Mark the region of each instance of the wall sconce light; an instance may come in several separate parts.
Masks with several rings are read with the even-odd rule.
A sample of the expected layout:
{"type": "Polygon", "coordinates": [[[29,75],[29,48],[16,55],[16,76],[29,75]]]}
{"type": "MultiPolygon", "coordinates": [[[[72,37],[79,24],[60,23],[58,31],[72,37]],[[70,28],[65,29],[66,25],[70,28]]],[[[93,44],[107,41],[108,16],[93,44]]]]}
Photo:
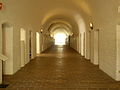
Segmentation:
{"type": "Polygon", "coordinates": [[[0,10],[2,10],[3,4],[4,3],[0,3],[0,10]]]}
{"type": "Polygon", "coordinates": [[[42,28],[40,32],[41,32],[42,34],[43,30],[42,28]]]}
{"type": "Polygon", "coordinates": [[[93,29],[93,24],[94,23],[90,22],[90,28],[93,29]]]}

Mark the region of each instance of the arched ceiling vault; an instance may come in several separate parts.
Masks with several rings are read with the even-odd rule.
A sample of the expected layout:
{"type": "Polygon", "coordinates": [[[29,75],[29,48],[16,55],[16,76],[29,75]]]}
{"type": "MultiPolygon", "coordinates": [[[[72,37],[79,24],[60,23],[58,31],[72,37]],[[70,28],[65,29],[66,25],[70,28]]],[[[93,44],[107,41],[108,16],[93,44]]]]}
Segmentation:
{"type": "Polygon", "coordinates": [[[67,24],[60,22],[55,23],[51,24],[51,25],[48,30],[50,33],[51,34],[53,34],[56,30],[60,30],[61,33],[62,31],[67,33],[68,35],[72,35],[73,34],[72,30],[72,26],[71,25],[67,25],[67,24]]]}
{"type": "Polygon", "coordinates": [[[63,29],[67,31],[66,32],[70,35],[72,35],[74,32],[74,34],[79,32],[79,30],[78,26],[76,22],[70,18],[66,16],[63,16],[58,15],[54,16],[50,18],[42,25],[42,29],[43,29],[45,34],[52,34],[58,27],[60,31],[61,30],[64,30],[59,28],[65,28],[63,29]]]}
{"type": "Polygon", "coordinates": [[[82,15],[75,10],[73,9],[61,8],[58,8],[51,10],[45,14],[41,21],[41,27],[43,30],[44,34],[50,35],[51,31],[52,32],[54,28],[59,26],[60,27],[64,27],[64,29],[65,29],[72,34],[76,35],[76,34],[78,35],[82,30],[82,32],[86,31],[85,24],[84,20],[83,15],[82,15]],[[52,27],[53,29],[51,29],[52,27]]]}

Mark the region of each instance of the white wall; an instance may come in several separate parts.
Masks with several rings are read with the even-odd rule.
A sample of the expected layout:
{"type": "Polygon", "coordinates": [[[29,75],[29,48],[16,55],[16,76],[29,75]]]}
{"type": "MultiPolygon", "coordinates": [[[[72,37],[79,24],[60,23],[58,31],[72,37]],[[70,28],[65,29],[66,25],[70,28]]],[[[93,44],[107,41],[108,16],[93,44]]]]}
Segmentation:
{"type": "Polygon", "coordinates": [[[93,64],[94,60],[94,31],[90,31],[90,60],[93,64]]]}
{"type": "Polygon", "coordinates": [[[21,52],[20,39],[20,28],[19,28],[15,26],[12,28],[14,28],[13,37],[13,73],[12,74],[16,73],[20,68],[21,66],[20,62],[21,64],[21,52]]]}
{"type": "MultiPolygon", "coordinates": [[[[14,53],[13,58],[13,66],[10,67],[13,67],[13,72],[9,74],[12,74],[16,72],[20,69],[20,57],[21,59],[20,55],[21,57],[20,52],[21,52],[20,49],[20,28],[23,27],[26,29],[26,35],[27,33],[26,40],[26,47],[25,45],[26,49],[25,47],[26,54],[25,56],[26,64],[30,61],[29,58],[29,29],[33,29],[31,28],[31,24],[29,24],[33,22],[29,22],[29,19],[27,22],[28,17],[27,15],[27,19],[26,17],[26,13],[25,15],[26,10],[24,13],[25,7],[23,8],[22,9],[20,4],[18,0],[18,2],[14,1],[13,2],[9,1],[11,2],[2,1],[0,0],[0,1],[4,3],[5,6],[4,6],[3,10],[0,11],[0,51],[2,54],[2,30],[1,25],[5,22],[11,22],[9,23],[13,24],[14,31],[13,32],[13,55],[14,53]],[[16,14],[11,13],[13,12],[16,12],[16,14]],[[20,5],[20,9],[19,6],[19,4],[20,5]],[[25,21],[25,17],[26,19],[25,21]]],[[[33,37],[34,41],[33,39],[33,57],[37,56],[36,55],[35,46],[36,46],[35,43],[35,34],[33,37]]],[[[0,60],[0,83],[1,83],[2,77],[2,73],[1,69],[2,65],[1,64],[2,64],[0,60]]],[[[36,24],[36,25],[40,26],[37,24],[36,24]]],[[[38,30],[40,29],[38,28],[37,28],[38,30]]],[[[23,3],[22,4],[23,6],[23,3]]],[[[32,16],[33,18],[33,15],[32,16]]]]}
{"type": "Polygon", "coordinates": [[[0,85],[2,82],[2,61],[0,59],[0,85]]]}
{"type": "Polygon", "coordinates": [[[79,40],[77,40],[79,36],[75,35],[74,36],[70,36],[70,48],[71,46],[74,50],[78,51],[77,48],[77,44],[78,46],[77,41],[79,40]]]}
{"type": "MultiPolygon", "coordinates": [[[[0,53],[2,53],[2,29],[0,24],[0,53]]],[[[2,82],[2,61],[0,59],[0,85],[2,82]]]]}
{"type": "Polygon", "coordinates": [[[90,4],[92,13],[93,17],[92,15],[93,20],[92,20],[94,25],[94,29],[100,29],[99,34],[99,66],[101,70],[102,70],[110,76],[115,79],[116,79],[116,27],[117,13],[118,13],[117,11],[118,3],[120,3],[120,1],[118,0],[99,0],[101,1],[92,0],[91,5],[90,4]],[[96,5],[94,8],[95,3],[96,5]]]}
{"type": "MultiPolygon", "coordinates": [[[[99,66],[101,70],[102,70],[110,76],[115,79],[116,79],[116,68],[117,70],[116,60],[117,56],[116,51],[116,26],[119,22],[120,24],[120,13],[118,13],[118,8],[120,4],[120,0],[90,0],[92,1],[86,0],[74,0],[79,9],[83,8],[82,9],[81,12],[84,17],[83,17],[85,21],[87,29],[88,31],[89,29],[89,23],[93,21],[94,29],[99,29],[99,52],[93,50],[94,46],[92,43],[91,49],[91,53],[94,59],[94,53],[99,53],[98,60],[99,58],[99,66]]],[[[87,55],[89,55],[89,49],[87,48],[87,55]]],[[[88,39],[87,43],[89,46],[87,46],[87,47],[91,46],[89,44],[89,40],[88,39]]],[[[95,38],[93,37],[92,37],[93,39],[95,38]]],[[[92,40],[91,43],[93,42],[92,40]]]]}
{"type": "Polygon", "coordinates": [[[81,36],[80,32],[78,37],[79,45],[78,43],[79,50],[80,55],[81,53],[81,36]]]}
{"type": "Polygon", "coordinates": [[[116,45],[116,50],[117,56],[116,61],[117,59],[116,64],[117,68],[116,73],[116,80],[120,80],[120,25],[115,26],[117,27],[116,30],[116,42],[117,40],[116,45]]]}
{"type": "MultiPolygon", "coordinates": [[[[21,46],[20,39],[21,41],[20,36],[20,28],[15,26],[11,27],[7,29],[3,30],[6,32],[6,36],[9,38],[6,38],[8,43],[6,45],[9,47],[4,51],[7,51],[8,52],[10,48],[10,55],[8,57],[9,59],[8,60],[5,65],[5,67],[4,74],[11,75],[17,72],[21,67],[21,48],[20,44],[21,46]],[[10,37],[11,34],[11,39],[10,37]],[[10,61],[12,62],[7,62],[10,61]],[[13,41],[10,41],[11,40],[13,41]],[[13,58],[10,58],[11,57],[13,58]]],[[[29,56],[29,31],[25,31],[27,32],[26,41],[26,46],[25,50],[26,48],[25,53],[26,51],[25,60],[26,64],[30,61],[29,56]]],[[[35,40],[35,35],[33,35],[33,42],[32,42],[33,44],[33,51],[34,49],[33,54],[33,59],[36,55],[35,47],[36,49],[35,45],[36,47],[35,43],[37,42],[34,42],[35,40]]],[[[2,47],[3,41],[0,45],[2,46],[0,47],[2,47]]],[[[1,48],[2,50],[1,49],[1,53],[3,49],[4,50],[5,49],[1,48]]],[[[1,33],[3,31],[1,30],[0,30],[1,33]]],[[[1,77],[1,72],[2,73],[1,71],[0,75],[1,77]]],[[[2,38],[2,37],[0,38],[1,40],[2,38]]],[[[1,79],[0,77],[0,82],[1,80],[1,79]]],[[[4,41],[5,43],[5,40],[4,41]]]]}
{"type": "Polygon", "coordinates": [[[30,38],[29,30],[26,30],[26,51],[25,49],[26,53],[25,64],[26,64],[30,61],[29,54],[29,36],[30,38]]]}
{"type": "Polygon", "coordinates": [[[91,41],[90,36],[90,31],[87,31],[86,34],[86,46],[85,44],[86,49],[84,50],[86,50],[85,54],[85,58],[89,60],[90,60],[90,39],[91,41]]]}
{"type": "Polygon", "coordinates": [[[100,64],[99,63],[99,55],[98,57],[99,53],[99,48],[98,50],[99,46],[99,30],[94,30],[94,62],[92,62],[96,65],[100,64]]]}
{"type": "MultiPolygon", "coordinates": [[[[36,49],[34,49],[34,43],[36,46],[36,42],[35,33],[33,32],[31,32],[31,59],[34,59],[34,51],[36,51],[36,49]]],[[[36,57],[36,52],[35,55],[36,57]]]]}
{"type": "Polygon", "coordinates": [[[34,30],[33,39],[33,60],[35,58],[37,54],[36,53],[36,32],[34,30]]]}
{"type": "Polygon", "coordinates": [[[81,33],[80,33],[76,35],[70,37],[70,47],[71,47],[83,56],[85,56],[86,52],[85,53],[86,48],[85,43],[86,42],[85,39],[85,32],[81,33]]]}
{"type": "Polygon", "coordinates": [[[53,40],[49,35],[41,34],[40,35],[40,51],[43,52],[44,51],[53,45],[54,45],[53,40]]]}

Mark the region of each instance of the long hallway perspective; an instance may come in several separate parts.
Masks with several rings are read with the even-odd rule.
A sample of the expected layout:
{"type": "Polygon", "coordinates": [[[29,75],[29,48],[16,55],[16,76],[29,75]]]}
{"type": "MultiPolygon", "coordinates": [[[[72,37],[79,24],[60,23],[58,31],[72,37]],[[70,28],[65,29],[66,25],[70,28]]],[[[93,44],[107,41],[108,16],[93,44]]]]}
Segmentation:
{"type": "Polygon", "coordinates": [[[120,0],[0,0],[0,90],[61,90],[120,90],[120,0]]]}
{"type": "Polygon", "coordinates": [[[1,90],[120,90],[120,82],[114,80],[98,68],[98,66],[94,65],[88,60],[87,60],[79,54],[73,49],[66,45],[67,46],[53,46],[42,53],[37,57],[33,60],[32,60],[23,68],[15,74],[12,76],[5,76],[5,83],[10,83],[9,87],[8,87],[5,89],[0,89],[1,90]]]}

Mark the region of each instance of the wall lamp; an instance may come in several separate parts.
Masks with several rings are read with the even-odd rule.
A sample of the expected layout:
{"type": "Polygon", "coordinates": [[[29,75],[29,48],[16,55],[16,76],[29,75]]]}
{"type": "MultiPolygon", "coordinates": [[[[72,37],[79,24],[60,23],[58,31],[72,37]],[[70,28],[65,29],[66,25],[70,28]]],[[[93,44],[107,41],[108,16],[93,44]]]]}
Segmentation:
{"type": "Polygon", "coordinates": [[[90,27],[93,31],[93,24],[94,23],[90,22],[90,27]]]}
{"type": "Polygon", "coordinates": [[[42,34],[43,30],[43,29],[41,29],[40,31],[42,34]]]}
{"type": "Polygon", "coordinates": [[[1,11],[3,7],[3,3],[0,2],[0,9],[1,11]]]}

